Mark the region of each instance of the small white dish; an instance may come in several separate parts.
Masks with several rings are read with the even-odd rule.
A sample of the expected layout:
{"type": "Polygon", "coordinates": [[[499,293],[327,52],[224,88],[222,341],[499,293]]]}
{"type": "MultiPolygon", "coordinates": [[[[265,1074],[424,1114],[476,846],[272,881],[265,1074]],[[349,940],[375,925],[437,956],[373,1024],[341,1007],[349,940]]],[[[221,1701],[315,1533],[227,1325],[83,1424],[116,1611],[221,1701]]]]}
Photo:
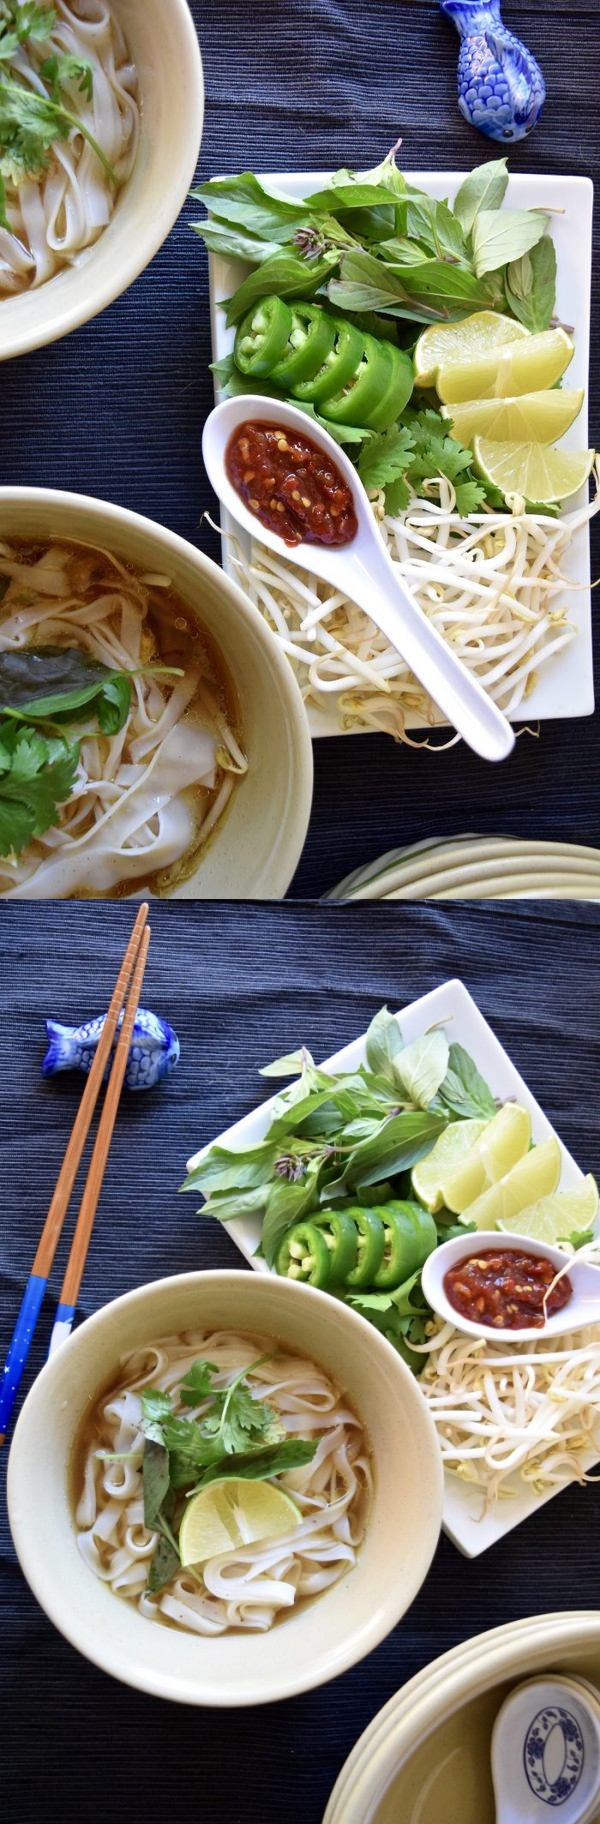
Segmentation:
{"type": "MultiPolygon", "coordinates": [[[[450,1040],[459,1042],[467,1049],[499,1100],[513,1099],[528,1108],[532,1118],[532,1132],[535,1143],[558,1136],[462,982],[451,979],[399,1011],[397,1015],[406,1044],[418,1038],[427,1028],[442,1022],[450,1040]]],[[[555,1488],[541,1496],[530,1487],[520,1489],[514,1496],[506,1496],[496,1509],[482,1513],[481,1491],[446,1473],[444,1499],[444,1529],[464,1555],[475,1558],[555,1496],[555,1488]]],[[[188,1171],[199,1162],[213,1141],[235,1150],[261,1141],[267,1132],[274,1096],[217,1136],[207,1136],[206,1143],[188,1162],[188,1171]]],[[[261,1231],[260,1219],[250,1217],[222,1224],[257,1274],[269,1273],[265,1260],[257,1255],[261,1231]]],[[[323,1062],[325,1070],[354,1070],[366,1062],[364,1033],[323,1062]]],[[[580,1189],[584,1175],[561,1142],[562,1171],[560,1189],[580,1189]]],[[[582,1460],[584,1468],[592,1468],[597,1456],[592,1452],[582,1460]]],[[[304,1034],[290,1031],[290,1045],[296,1045],[304,1034]]],[[[200,1234],[198,1251],[201,1258],[202,1239],[200,1234]]]]}
{"type": "Polygon", "coordinates": [[[593,1688],[572,1679],[553,1676],[526,1681],[511,1692],[499,1711],[492,1734],[491,1761],[498,1824],[543,1824],[550,1808],[560,1808],[561,1824],[591,1824],[600,1798],[600,1696],[593,1688]]]}
{"type": "Polygon", "coordinates": [[[451,1324],[466,1334],[491,1344],[495,1341],[505,1350],[513,1343],[536,1342],[573,1331],[600,1321],[600,1268],[575,1256],[571,1258],[561,1249],[519,1235],[488,1231],[471,1232],[442,1243],[428,1258],[422,1272],[422,1285],[426,1298],[444,1322],[451,1324]],[[567,1267],[573,1294],[563,1308],[547,1317],[543,1325],[517,1328],[499,1327],[467,1319],[451,1304],[444,1287],[445,1275],[461,1261],[500,1252],[523,1253],[550,1261],[557,1273],[567,1267]]]}
{"type": "Polygon", "coordinates": [[[399,1622],[421,1587],[437,1545],[442,1509],[442,1468],[434,1426],[411,1372],[392,1349],[358,1315],[318,1290],[276,1278],[261,1278],[239,1271],[197,1271],[140,1286],[105,1306],[79,1326],[45,1366],[32,1386],[15,1428],[8,1468],[8,1507],[13,1538],[24,1575],[51,1621],[84,1656],[118,1679],[152,1695],[191,1705],[232,1708],[284,1699],[326,1683],[371,1652],[399,1622]],[[189,1329],[224,1329],[275,1338],[320,1364],[343,1388],[364,1423],[375,1466],[373,1499],[365,1537],[355,1563],[337,1583],[263,1635],[232,1631],[215,1639],[152,1623],[93,1575],[78,1549],[69,1491],[75,1432],[96,1393],[116,1376],[121,1355],[155,1340],[189,1329]]]}
{"type": "Polygon", "coordinates": [[[112,11],[122,30],[138,75],[141,116],[140,138],[133,170],[117,199],[112,217],[96,242],[44,284],[0,302],[0,361],[21,355],[57,340],[95,317],[126,290],[152,260],[176,222],[192,182],[201,145],[204,110],[203,66],[196,30],[185,0],[111,0],[112,11]]]}
{"type": "Polygon", "coordinates": [[[257,535],[268,548],[339,589],[364,609],[410,666],[440,710],[479,756],[489,761],[501,761],[513,750],[515,738],[508,721],[432,624],[402,582],[376,526],[370,502],[353,464],[329,433],[287,401],[282,402],[251,394],[222,401],[209,415],[203,430],[202,449],[208,477],[221,503],[250,537],[257,535]],[[303,541],[291,548],[251,513],[230,481],[226,469],[227,448],[236,431],[246,422],[276,424],[307,437],[331,459],[351,490],[357,523],[356,535],[345,545],[336,549],[303,541]]]}
{"type": "MultiPolygon", "coordinates": [[[[551,232],[557,255],[557,317],[572,327],[576,349],[569,370],[569,386],[586,388],[586,398],[580,415],[563,440],[567,448],[588,446],[588,406],[593,186],[586,177],[510,173],[505,202],[508,208],[550,210],[551,232]]],[[[590,544],[589,527],[583,526],[570,549],[567,568],[574,587],[568,601],[569,620],[576,626],[577,636],[555,661],[542,668],[534,688],[515,713],[515,723],[589,716],[594,711],[590,544]]],[[[219,361],[232,352],[235,331],[227,326],[220,302],[231,295],[250,269],[234,258],[209,254],[213,361],[219,361]]],[[[295,202],[328,185],[332,172],[261,173],[261,181],[295,202]]],[[[432,196],[452,202],[466,172],[408,171],[409,181],[432,196]]],[[[248,557],[251,543],[245,533],[240,536],[230,513],[222,512],[222,567],[235,578],[235,539],[248,557]]],[[[345,734],[335,708],[318,707],[308,712],[313,738],[345,734]]],[[[587,484],[569,504],[569,511],[581,506],[588,496],[587,484]]],[[[406,726],[409,731],[426,726],[416,715],[407,715],[406,726]]],[[[214,395],[220,397],[217,381],[214,395]]]]}

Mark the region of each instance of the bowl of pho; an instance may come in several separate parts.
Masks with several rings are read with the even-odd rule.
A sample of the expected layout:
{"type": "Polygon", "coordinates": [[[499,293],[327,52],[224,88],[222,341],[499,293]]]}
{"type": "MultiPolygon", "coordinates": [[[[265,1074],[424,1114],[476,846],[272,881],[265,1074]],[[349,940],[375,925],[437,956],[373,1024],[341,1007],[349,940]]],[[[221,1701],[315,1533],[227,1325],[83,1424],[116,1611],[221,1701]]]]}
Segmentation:
{"type": "Polygon", "coordinates": [[[76,495],[30,489],[0,489],[0,898],[158,897],[237,898],[281,897],[287,889],[302,851],[310,812],[313,754],[304,709],[286,660],[256,609],[212,561],[170,531],[122,508],[76,495]]]}
{"type": "Polygon", "coordinates": [[[57,339],[97,315],[135,280],[157,252],[176,221],[192,180],[201,142],[204,100],[201,52],[186,0],[107,0],[40,0],[40,5],[23,7],[18,0],[0,0],[0,360],[22,354],[57,339]]]}
{"type": "Polygon", "coordinates": [[[442,1502],[441,1462],[432,1423],[413,1376],[389,1344],[349,1308],[312,1288],[240,1271],[206,1271],[158,1281],[130,1292],[88,1319],[49,1361],[32,1388],[16,1427],[9,1462],[9,1507],[13,1537],[24,1574],[49,1618],[78,1650],[113,1676],[152,1694],[190,1704],[235,1707],[276,1700],[321,1685],[369,1653],[400,1620],[423,1582],[438,1540],[442,1502]]]}

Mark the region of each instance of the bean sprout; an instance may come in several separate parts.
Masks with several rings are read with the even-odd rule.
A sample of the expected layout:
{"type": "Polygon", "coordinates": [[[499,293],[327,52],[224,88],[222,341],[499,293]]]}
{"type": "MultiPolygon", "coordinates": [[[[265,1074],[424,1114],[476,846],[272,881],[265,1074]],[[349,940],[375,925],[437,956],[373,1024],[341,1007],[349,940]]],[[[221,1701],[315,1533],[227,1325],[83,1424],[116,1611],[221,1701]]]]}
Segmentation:
{"type": "MultiPolygon", "coordinates": [[[[435,498],[416,498],[398,518],[386,517],[383,493],[372,496],[373,509],[390,554],[426,614],[508,717],[513,716],[534,690],[541,667],[560,654],[577,635],[564,594],[577,588],[564,569],[564,559],[574,540],[600,506],[599,491],[593,502],[559,518],[524,511],[524,502],[515,496],[512,513],[489,511],[463,518],[455,511],[455,491],[445,477],[439,477],[426,484],[435,498]]],[[[308,708],[336,706],[340,727],[348,732],[371,728],[391,733],[396,740],[411,744],[406,724],[440,725],[440,713],[398,653],[362,611],[339,590],[303,572],[284,556],[277,556],[256,541],[246,559],[235,545],[233,561],[251,598],[277,636],[291,662],[308,708]]]]}
{"type": "Polygon", "coordinates": [[[511,1344],[508,1352],[499,1344],[470,1338],[449,1324],[438,1325],[429,1342],[419,1346],[427,1359],[420,1383],[436,1427],[445,1469],[463,1482],[481,1489],[484,1499],[483,1514],[504,1497],[514,1497],[524,1485],[539,1497],[575,1479],[581,1484],[599,1479],[589,1473],[589,1464],[600,1456],[600,1325],[533,1344],[511,1344]]]}

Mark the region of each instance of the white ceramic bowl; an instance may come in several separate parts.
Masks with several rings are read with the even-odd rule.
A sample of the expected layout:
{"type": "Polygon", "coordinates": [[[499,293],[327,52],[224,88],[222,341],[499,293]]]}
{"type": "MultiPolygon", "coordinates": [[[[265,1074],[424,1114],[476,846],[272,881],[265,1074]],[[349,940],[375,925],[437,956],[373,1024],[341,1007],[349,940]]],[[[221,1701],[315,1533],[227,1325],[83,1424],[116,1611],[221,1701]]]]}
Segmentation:
{"type": "Polygon", "coordinates": [[[342,1769],[324,1815],[323,1824],[400,1824],[477,1824],[494,1824],[496,1813],[490,1771],[490,1741],[496,1714],[513,1687],[530,1676],[555,1673],[585,1678],[600,1688],[600,1612],[564,1612],[525,1618],[473,1637],[433,1662],[411,1680],[383,1708],[362,1735],[342,1769]]]}
{"type": "Polygon", "coordinates": [[[301,854],[309,821],[312,791],[312,746],[301,696],[288,663],[258,611],[215,563],[166,528],[118,506],[79,495],[46,490],[0,488],[0,538],[71,538],[103,545],[140,568],[168,572],[189,609],[193,609],[220,649],[238,693],[245,746],[250,767],[207,846],[194,874],[174,890],[173,898],[241,899],[280,898],[286,893],[301,854]]]}
{"type": "Polygon", "coordinates": [[[56,340],[91,319],[125,291],[151,261],[177,220],[193,178],[202,139],[204,96],[202,61],[196,32],[186,0],[111,0],[112,9],[121,26],[138,73],[141,104],[141,131],[136,161],[130,177],[118,196],[112,219],[95,244],[84,250],[71,267],[66,267],[40,287],[0,302],[0,360],[25,353],[56,340]]]}
{"type": "Polygon", "coordinates": [[[8,1494],[11,1529],[24,1574],[49,1617],[73,1645],[110,1674],[152,1694],[190,1704],[230,1707],[273,1701],[317,1686],[345,1670],[374,1648],[397,1623],[415,1597],[431,1562],[441,1524],[442,1468],[433,1425],[414,1377],[386,1341],[349,1308],[314,1289],[241,1271],[207,1271],[155,1282],[125,1295],[87,1320],[43,1369],[27,1399],[16,1428],[9,1461],[8,1494]],[[68,1491],[69,1465],[74,1433],[91,1399],[116,1370],[122,1353],[154,1338],[204,1324],[272,1336],[309,1355],[335,1376],[365,1423],[375,1462],[375,1494],[367,1534],[356,1565],[328,1591],[265,1635],[232,1634],[209,1640],[151,1624],[94,1578],[78,1553],[68,1491]]]}

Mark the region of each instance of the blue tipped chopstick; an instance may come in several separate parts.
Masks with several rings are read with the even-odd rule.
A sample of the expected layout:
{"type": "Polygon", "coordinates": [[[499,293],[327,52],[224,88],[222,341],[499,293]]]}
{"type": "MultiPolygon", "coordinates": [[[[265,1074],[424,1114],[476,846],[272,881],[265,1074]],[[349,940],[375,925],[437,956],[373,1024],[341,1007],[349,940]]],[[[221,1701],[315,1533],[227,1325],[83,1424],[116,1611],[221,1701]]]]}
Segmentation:
{"type": "Polygon", "coordinates": [[[129,982],[141,943],[148,910],[144,901],[140,906],[117,980],[95,1056],[85,1087],[26,1287],[0,1383],[0,1445],[4,1443],[8,1427],[67,1210],[129,982]]]}
{"type": "Polygon", "coordinates": [[[50,1357],[68,1337],[71,1330],[116,1117],[120,1095],[127,1065],[135,1020],[137,1015],[151,932],[148,925],[142,934],[130,986],[126,1006],[77,1220],[73,1236],[48,1352],[50,1357]]]}

